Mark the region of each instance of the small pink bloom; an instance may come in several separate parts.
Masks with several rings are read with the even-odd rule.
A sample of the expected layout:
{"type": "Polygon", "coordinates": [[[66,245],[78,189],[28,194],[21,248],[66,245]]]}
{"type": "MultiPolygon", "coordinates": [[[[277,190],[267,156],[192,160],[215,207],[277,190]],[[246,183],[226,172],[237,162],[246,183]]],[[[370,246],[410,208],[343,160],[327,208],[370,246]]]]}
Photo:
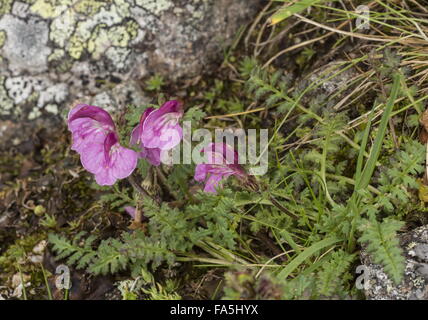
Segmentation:
{"type": "Polygon", "coordinates": [[[153,111],[148,114],[146,119],[145,119],[141,133],[141,140],[145,148],[158,148],[162,150],[170,150],[180,143],[182,136],[182,129],[179,123],[179,120],[183,115],[181,104],[177,101],[173,100],[167,102],[158,109],[153,111]]]}
{"type": "Polygon", "coordinates": [[[125,206],[124,209],[134,220],[135,218],[135,216],[136,208],[132,206],[125,206]]]}
{"type": "Polygon", "coordinates": [[[160,154],[161,150],[158,148],[145,148],[142,143],[142,135],[144,123],[148,115],[154,111],[155,109],[151,107],[145,110],[140,119],[140,123],[134,128],[131,134],[130,145],[138,145],[141,151],[137,154],[141,158],[146,158],[151,164],[156,166],[160,165],[160,154]]]}
{"type": "Polygon", "coordinates": [[[218,188],[222,179],[233,175],[242,180],[246,179],[247,175],[243,168],[238,163],[238,153],[228,145],[223,143],[211,143],[202,150],[206,156],[207,162],[196,166],[194,178],[197,181],[205,181],[205,186],[204,191],[216,193],[216,188],[218,188]]]}
{"type": "Polygon", "coordinates": [[[79,152],[85,149],[86,145],[89,143],[103,143],[106,135],[110,132],[115,130],[114,122],[108,112],[99,107],[82,104],[79,104],[70,111],[68,117],[68,127],[72,134],[73,141],[72,150],[79,152]]]}
{"type": "Polygon", "coordinates": [[[135,151],[122,147],[119,143],[114,123],[110,115],[104,110],[98,107],[86,105],[78,105],[69,112],[68,122],[68,126],[73,136],[73,142],[72,149],[80,153],[82,166],[88,171],[95,175],[96,182],[100,185],[113,185],[117,179],[123,179],[130,175],[136,167],[138,157],[135,151]]]}
{"type": "Polygon", "coordinates": [[[179,121],[183,115],[182,106],[178,101],[173,100],[167,102],[158,109],[150,108],[146,109],[141,117],[140,122],[134,129],[131,135],[131,145],[138,145],[141,149],[139,155],[141,158],[145,158],[153,165],[159,165],[161,151],[170,150],[180,143],[183,134],[179,121]]]}

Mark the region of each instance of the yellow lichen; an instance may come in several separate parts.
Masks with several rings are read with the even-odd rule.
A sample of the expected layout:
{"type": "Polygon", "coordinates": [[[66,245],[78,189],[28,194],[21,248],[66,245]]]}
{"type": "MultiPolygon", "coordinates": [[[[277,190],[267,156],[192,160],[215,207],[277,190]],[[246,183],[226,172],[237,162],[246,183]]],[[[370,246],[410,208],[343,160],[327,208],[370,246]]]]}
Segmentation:
{"type": "Polygon", "coordinates": [[[130,40],[130,35],[127,30],[125,26],[118,26],[110,29],[108,33],[112,45],[122,47],[126,47],[128,44],[130,40]]]}
{"type": "Polygon", "coordinates": [[[74,10],[79,13],[91,16],[92,15],[99,11],[99,9],[107,4],[106,2],[90,0],[83,0],[79,2],[74,6],[74,10]]]}
{"type": "Polygon", "coordinates": [[[12,110],[13,106],[13,100],[9,98],[9,97],[5,88],[4,87],[5,77],[0,77],[0,114],[2,115],[6,115],[10,114],[10,110],[12,110]]]}
{"type": "Polygon", "coordinates": [[[76,60],[80,58],[85,48],[85,44],[78,36],[74,35],[70,38],[67,50],[70,56],[76,60]]]}
{"type": "Polygon", "coordinates": [[[131,20],[126,23],[126,28],[131,38],[131,40],[137,37],[139,28],[139,26],[137,22],[133,20],[131,20]]]}
{"type": "Polygon", "coordinates": [[[104,25],[98,25],[94,30],[91,36],[91,37],[87,42],[87,48],[90,53],[91,53],[93,58],[95,59],[99,59],[104,52],[111,46],[111,41],[107,30],[104,25]]]}
{"type": "Polygon", "coordinates": [[[56,49],[49,55],[48,59],[49,63],[51,61],[59,60],[64,57],[65,51],[62,49],[56,49]]]}
{"type": "Polygon", "coordinates": [[[45,19],[54,18],[60,15],[62,11],[60,6],[57,6],[52,3],[52,1],[46,0],[38,0],[30,7],[30,11],[39,15],[45,19]]]}
{"type": "Polygon", "coordinates": [[[0,48],[4,45],[6,38],[6,32],[2,30],[0,30],[0,48]]]}
{"type": "Polygon", "coordinates": [[[50,39],[60,46],[60,47],[64,47],[68,39],[74,31],[74,27],[77,20],[76,13],[72,9],[68,9],[60,16],[54,19],[51,24],[50,31],[50,39]]]}
{"type": "Polygon", "coordinates": [[[4,0],[0,1],[0,16],[4,14],[9,13],[11,9],[11,7],[13,0],[4,0]]]}
{"type": "Polygon", "coordinates": [[[114,0],[115,7],[115,11],[122,17],[129,17],[130,14],[129,9],[129,3],[125,0],[114,0]]]}

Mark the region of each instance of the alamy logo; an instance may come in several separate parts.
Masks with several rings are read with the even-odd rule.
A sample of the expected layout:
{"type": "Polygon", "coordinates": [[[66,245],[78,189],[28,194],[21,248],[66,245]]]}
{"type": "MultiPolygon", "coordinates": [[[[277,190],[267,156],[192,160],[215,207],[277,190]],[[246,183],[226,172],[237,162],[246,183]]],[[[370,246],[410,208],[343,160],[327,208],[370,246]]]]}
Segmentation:
{"type": "Polygon", "coordinates": [[[366,265],[359,265],[356,269],[356,273],[359,274],[361,273],[362,274],[358,276],[355,284],[357,289],[362,290],[362,289],[367,290],[369,289],[370,285],[369,281],[370,279],[370,272],[366,265]]]}
{"type": "Polygon", "coordinates": [[[359,5],[356,9],[356,13],[359,15],[356,20],[356,29],[361,30],[365,30],[370,29],[370,18],[369,20],[370,14],[370,10],[368,6],[364,5],[359,5]]]}
{"type": "MultiPolygon", "coordinates": [[[[226,130],[220,129],[216,129],[213,136],[212,132],[207,129],[197,129],[192,132],[191,121],[183,121],[183,141],[171,150],[161,150],[160,158],[161,162],[168,165],[179,164],[203,164],[222,165],[223,160],[215,156],[210,156],[205,152],[201,152],[213,142],[217,145],[224,143],[237,152],[237,159],[234,158],[234,153],[227,153],[225,159],[226,164],[247,164],[250,166],[249,171],[249,175],[262,175],[266,173],[268,169],[268,129],[250,129],[246,130],[242,129],[232,129],[226,130]],[[198,143],[193,146],[192,142],[198,143]]],[[[171,136],[177,133],[172,130],[167,134],[161,137],[161,140],[169,141],[175,138],[171,136]]],[[[221,153],[220,149],[215,151],[221,153]]]]}
{"type": "MultiPolygon", "coordinates": [[[[365,265],[359,265],[356,269],[356,273],[361,275],[356,278],[355,285],[357,289],[361,290],[363,289],[367,291],[371,288],[371,284],[370,279],[372,274],[373,276],[373,280],[371,281],[375,281],[377,280],[377,283],[381,283],[379,278],[377,278],[376,278],[374,273],[373,274],[370,268],[369,268],[365,265]]],[[[425,290],[418,288],[414,289],[414,293],[413,297],[417,299],[424,299],[425,294],[425,290]]],[[[388,281],[383,280],[383,285],[386,287],[393,283],[388,284],[388,282],[392,280],[386,280],[388,281]]]]}
{"type": "Polygon", "coordinates": [[[59,289],[67,289],[67,290],[71,288],[72,284],[70,280],[70,272],[69,268],[65,265],[62,264],[56,267],[55,274],[57,275],[55,280],[55,284],[58,290],[59,289]]]}

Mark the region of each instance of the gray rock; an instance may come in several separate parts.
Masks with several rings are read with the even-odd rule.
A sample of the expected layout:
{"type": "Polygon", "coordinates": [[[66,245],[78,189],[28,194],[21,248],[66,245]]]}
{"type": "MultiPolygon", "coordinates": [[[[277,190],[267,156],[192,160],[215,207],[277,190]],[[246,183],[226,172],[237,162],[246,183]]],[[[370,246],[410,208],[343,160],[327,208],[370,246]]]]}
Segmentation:
{"type": "Polygon", "coordinates": [[[414,249],[415,256],[422,260],[427,261],[428,261],[428,244],[418,244],[414,249]]]}
{"type": "Polygon", "coordinates": [[[87,99],[88,96],[111,100],[110,108],[116,108],[115,103],[136,103],[145,99],[138,90],[125,101],[117,98],[111,89],[119,84],[126,88],[132,79],[131,87],[135,88],[135,80],[150,74],[159,73],[167,79],[191,78],[208,71],[211,65],[221,57],[224,47],[231,43],[239,28],[254,16],[263,0],[113,0],[109,1],[93,0],[3,0],[0,9],[0,118],[18,118],[32,120],[46,114],[57,114],[68,108],[67,104],[78,99],[87,99]]]}
{"type": "Polygon", "coordinates": [[[405,234],[400,237],[400,244],[403,250],[406,259],[404,277],[401,283],[397,285],[392,281],[381,266],[373,262],[369,254],[363,249],[361,252],[361,259],[366,268],[368,275],[368,284],[365,290],[365,294],[368,299],[375,300],[428,300],[428,225],[418,228],[405,234]]]}

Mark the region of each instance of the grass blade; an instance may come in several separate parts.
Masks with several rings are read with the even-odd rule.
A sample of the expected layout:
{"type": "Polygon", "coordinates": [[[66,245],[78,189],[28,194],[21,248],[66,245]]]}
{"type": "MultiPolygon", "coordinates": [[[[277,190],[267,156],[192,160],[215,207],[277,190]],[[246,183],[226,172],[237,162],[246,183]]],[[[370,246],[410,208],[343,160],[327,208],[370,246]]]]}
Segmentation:
{"type": "Polygon", "coordinates": [[[280,272],[278,276],[281,278],[286,278],[302,263],[307,259],[317,252],[338,242],[342,241],[341,239],[335,238],[328,238],[320,241],[314,244],[308,248],[306,249],[295,258],[280,272]]]}
{"type": "Polygon", "coordinates": [[[361,177],[356,185],[355,190],[359,190],[365,188],[369,185],[370,180],[375,169],[377,160],[379,156],[382,146],[384,137],[385,137],[387,125],[399,90],[400,78],[400,74],[396,73],[393,76],[393,83],[390,95],[388,101],[387,101],[385,110],[382,116],[378,131],[368,160],[361,175],[361,177]]]}

